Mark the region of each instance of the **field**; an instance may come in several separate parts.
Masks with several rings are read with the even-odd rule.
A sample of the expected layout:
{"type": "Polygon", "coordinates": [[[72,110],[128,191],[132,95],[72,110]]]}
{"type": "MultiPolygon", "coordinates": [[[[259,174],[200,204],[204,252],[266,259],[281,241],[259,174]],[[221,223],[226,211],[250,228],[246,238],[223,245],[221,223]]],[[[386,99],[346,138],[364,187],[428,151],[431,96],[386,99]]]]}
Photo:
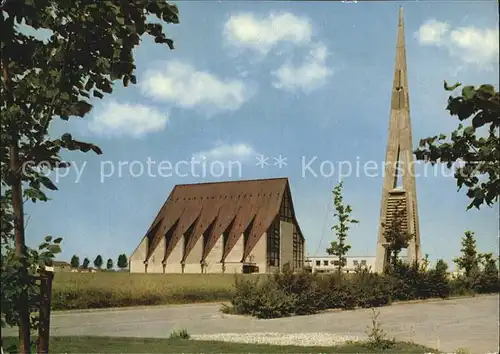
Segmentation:
{"type": "MultiPolygon", "coordinates": [[[[117,272],[83,273],[68,273],[62,272],[55,274],[53,286],[52,308],[56,310],[99,308],[146,305],[177,304],[198,302],[229,301],[234,293],[234,284],[236,275],[230,274],[136,274],[117,272]]],[[[259,277],[259,275],[237,275],[246,278],[259,277]]]]}

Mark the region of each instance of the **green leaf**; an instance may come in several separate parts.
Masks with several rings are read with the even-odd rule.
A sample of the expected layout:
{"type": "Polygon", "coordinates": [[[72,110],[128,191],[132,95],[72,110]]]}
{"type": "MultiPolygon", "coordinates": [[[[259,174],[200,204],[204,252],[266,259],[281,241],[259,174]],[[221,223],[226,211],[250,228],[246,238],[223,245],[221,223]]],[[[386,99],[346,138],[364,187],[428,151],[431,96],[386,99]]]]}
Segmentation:
{"type": "Polygon", "coordinates": [[[60,238],[56,238],[53,242],[56,244],[60,244],[62,242],[63,238],[59,237],[60,238]]]}
{"type": "Polygon", "coordinates": [[[474,86],[465,86],[462,91],[462,95],[466,100],[470,100],[473,99],[476,94],[476,90],[475,90],[474,86]]]}
{"type": "Polygon", "coordinates": [[[52,236],[46,236],[45,239],[46,242],[51,242],[52,240],[52,236]]]}
{"type": "Polygon", "coordinates": [[[58,190],[58,189],[49,178],[45,176],[41,176],[40,179],[41,183],[47,188],[51,190],[58,190]]]}
{"type": "Polygon", "coordinates": [[[90,78],[89,78],[86,83],[85,85],[85,89],[86,91],[90,91],[94,85],[94,81],[90,78]]]}
{"type": "Polygon", "coordinates": [[[125,21],[123,17],[116,17],[117,22],[121,25],[124,25],[125,23],[125,21]]]}
{"type": "Polygon", "coordinates": [[[455,90],[458,87],[462,85],[463,84],[459,83],[458,82],[451,86],[448,85],[446,81],[444,81],[444,89],[447,91],[451,91],[455,90]]]}
{"type": "Polygon", "coordinates": [[[475,130],[476,129],[472,126],[469,126],[464,129],[464,135],[469,135],[469,136],[473,134],[474,134],[475,130]]]}
{"type": "Polygon", "coordinates": [[[493,85],[487,84],[483,84],[485,85],[481,85],[478,90],[479,91],[485,92],[491,95],[494,95],[495,93],[495,89],[493,85]]]}
{"type": "Polygon", "coordinates": [[[72,140],[72,135],[68,133],[64,133],[61,137],[61,140],[64,142],[68,142],[72,140]]]}
{"type": "Polygon", "coordinates": [[[92,105],[87,102],[83,101],[79,101],[75,106],[77,112],[75,113],[79,116],[82,117],[88,113],[92,109],[92,105]]]}
{"type": "Polygon", "coordinates": [[[59,245],[58,244],[54,244],[47,247],[47,248],[51,253],[56,254],[60,253],[61,251],[61,249],[59,245]]]}

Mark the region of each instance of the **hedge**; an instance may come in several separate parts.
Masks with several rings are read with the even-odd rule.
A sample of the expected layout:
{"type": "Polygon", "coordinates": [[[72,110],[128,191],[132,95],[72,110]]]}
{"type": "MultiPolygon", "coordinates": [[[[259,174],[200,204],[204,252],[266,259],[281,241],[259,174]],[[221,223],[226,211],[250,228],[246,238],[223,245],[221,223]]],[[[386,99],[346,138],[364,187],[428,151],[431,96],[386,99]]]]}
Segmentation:
{"type": "Polygon", "coordinates": [[[328,309],[348,309],[377,307],[389,304],[394,301],[402,301],[435,298],[446,298],[453,296],[480,293],[492,293],[500,291],[500,282],[498,276],[498,268],[495,273],[490,269],[477,274],[472,280],[462,277],[455,279],[449,279],[446,264],[440,260],[434,269],[424,270],[417,263],[410,265],[400,262],[389,268],[382,274],[371,273],[366,270],[359,269],[355,274],[338,274],[319,275],[304,272],[294,273],[286,266],[283,273],[277,273],[264,282],[236,278],[235,285],[235,294],[231,301],[231,306],[223,306],[222,312],[249,315],[259,318],[275,318],[288,316],[313,314],[328,309]]]}

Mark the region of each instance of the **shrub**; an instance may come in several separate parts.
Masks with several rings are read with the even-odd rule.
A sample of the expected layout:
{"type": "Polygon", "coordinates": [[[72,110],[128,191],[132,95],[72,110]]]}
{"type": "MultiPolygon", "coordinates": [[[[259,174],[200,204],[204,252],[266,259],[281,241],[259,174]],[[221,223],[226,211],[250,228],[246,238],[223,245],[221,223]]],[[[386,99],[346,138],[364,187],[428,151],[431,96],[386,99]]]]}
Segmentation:
{"type": "Polygon", "coordinates": [[[169,339],[179,339],[186,340],[190,339],[190,336],[186,329],[183,329],[178,331],[176,330],[172,331],[169,337],[169,339]]]}
{"type": "Polygon", "coordinates": [[[252,309],[251,314],[257,318],[266,319],[284,317],[290,316],[295,313],[295,307],[297,302],[297,298],[295,294],[288,293],[284,291],[271,282],[267,282],[261,286],[258,292],[259,296],[255,308],[252,309]]]}
{"type": "Polygon", "coordinates": [[[431,298],[432,297],[446,298],[450,296],[452,292],[452,288],[448,279],[448,267],[446,263],[442,260],[438,260],[436,264],[435,268],[429,270],[427,274],[427,283],[429,284],[427,297],[431,298]]]}
{"type": "Polygon", "coordinates": [[[322,308],[333,308],[352,309],[356,307],[356,303],[351,281],[345,276],[347,275],[335,273],[336,274],[326,275],[319,281],[322,294],[322,308]]]}
{"type": "Polygon", "coordinates": [[[422,293],[420,289],[423,284],[420,272],[420,268],[417,263],[413,264],[407,264],[400,260],[393,263],[386,271],[386,276],[388,276],[391,284],[391,292],[393,300],[405,301],[418,299],[420,294],[422,293]]]}
{"type": "Polygon", "coordinates": [[[232,307],[222,307],[222,311],[228,313],[247,314],[261,318],[271,318],[298,315],[312,314],[330,308],[350,309],[379,307],[389,304],[394,300],[406,300],[436,298],[446,298],[453,294],[463,295],[468,294],[468,288],[486,292],[499,291],[498,268],[490,266],[473,279],[468,278],[448,279],[448,265],[440,259],[434,268],[428,270],[417,263],[411,264],[396,262],[381,275],[360,269],[354,274],[346,274],[338,273],[319,275],[302,272],[294,273],[286,266],[282,274],[276,273],[271,278],[265,278],[263,282],[237,279],[235,295],[232,301],[232,307]]]}
{"type": "Polygon", "coordinates": [[[313,275],[304,273],[295,274],[289,269],[285,269],[283,273],[275,273],[273,277],[262,283],[257,280],[247,280],[236,278],[235,285],[235,294],[231,302],[232,307],[222,306],[221,311],[226,313],[249,314],[258,318],[273,318],[290,316],[294,314],[299,315],[316,313],[320,307],[314,300],[321,298],[321,292],[317,285],[313,275]]]}
{"type": "Polygon", "coordinates": [[[282,273],[275,273],[273,279],[277,289],[295,302],[295,307],[293,313],[297,315],[304,315],[317,313],[320,310],[325,308],[323,298],[323,293],[318,283],[317,276],[310,273],[303,272],[295,273],[286,265],[282,273]]]}
{"type": "Polygon", "coordinates": [[[391,283],[389,279],[380,276],[376,274],[370,273],[365,270],[358,273],[356,277],[352,281],[351,289],[353,289],[353,294],[355,305],[358,307],[366,308],[375,307],[386,305],[391,302],[391,283]]]}
{"type": "MultiPolygon", "coordinates": [[[[259,305],[261,289],[259,287],[258,280],[245,279],[236,277],[235,282],[235,293],[231,301],[232,308],[231,312],[239,314],[252,314],[255,308],[259,305]]],[[[229,311],[228,309],[223,311],[229,311]]]]}
{"type": "Polygon", "coordinates": [[[462,276],[457,276],[459,277],[449,280],[450,292],[452,295],[457,296],[473,295],[474,293],[472,289],[473,287],[469,278],[462,276]]]}
{"type": "Polygon", "coordinates": [[[385,350],[393,347],[396,343],[396,339],[388,339],[385,331],[381,327],[379,318],[380,312],[376,311],[377,310],[372,309],[372,314],[371,318],[372,326],[367,328],[368,341],[366,344],[367,348],[378,350],[385,350]]]}
{"type": "Polygon", "coordinates": [[[294,313],[297,315],[307,315],[316,313],[327,308],[323,289],[319,285],[318,281],[313,281],[308,288],[304,289],[302,292],[294,293],[295,297],[295,304],[294,313]]]}
{"type": "Polygon", "coordinates": [[[495,259],[493,259],[491,254],[486,254],[482,263],[483,263],[483,267],[478,276],[477,281],[474,285],[474,290],[479,293],[487,293],[498,292],[500,291],[500,287],[499,270],[495,259]]]}

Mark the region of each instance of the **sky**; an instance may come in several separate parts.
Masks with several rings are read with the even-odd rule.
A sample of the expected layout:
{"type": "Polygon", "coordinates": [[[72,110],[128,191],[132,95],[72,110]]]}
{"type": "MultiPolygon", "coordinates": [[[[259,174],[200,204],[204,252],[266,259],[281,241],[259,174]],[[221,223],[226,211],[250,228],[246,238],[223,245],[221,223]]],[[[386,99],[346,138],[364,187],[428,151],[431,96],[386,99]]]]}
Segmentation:
{"type": "MultiPolygon", "coordinates": [[[[99,253],[105,259],[133,252],[175,184],[277,177],[289,177],[297,218],[305,237],[308,255],[324,255],[333,235],[330,229],[334,222],[332,189],[341,179],[344,184],[344,199],[354,210],[352,216],[361,222],[352,227],[347,241],[353,246],[349,255],[375,255],[394,63],[399,5],[404,9],[410,102],[414,147],[424,137],[453,132],[458,122],[445,111],[448,94],[443,88],[443,80],[473,85],[488,83],[498,88],[498,5],[493,1],[360,2],[356,3],[324,2],[179,1],[180,25],[165,25],[166,35],[175,41],[174,51],[145,38],[135,51],[137,83],[126,88],[116,82],[113,94],[93,101],[94,109],[86,118],[55,122],[50,126],[53,137],[68,132],[76,138],[95,143],[103,149],[103,155],[64,152],[64,158],[72,163],[72,168],[51,175],[60,189],[49,194],[51,199],[48,203],[27,204],[27,240],[30,246],[37,246],[47,234],[63,238],[61,260],[69,260],[73,254],[93,260],[99,253]],[[205,168],[190,161],[203,161],[205,168]]],[[[466,230],[475,231],[479,252],[496,252],[498,245],[498,206],[466,211],[469,202],[464,190],[458,192],[452,172],[441,166],[433,168],[419,164],[416,168],[422,251],[433,260],[442,258],[450,263],[460,252],[460,240],[466,230]]]]}

